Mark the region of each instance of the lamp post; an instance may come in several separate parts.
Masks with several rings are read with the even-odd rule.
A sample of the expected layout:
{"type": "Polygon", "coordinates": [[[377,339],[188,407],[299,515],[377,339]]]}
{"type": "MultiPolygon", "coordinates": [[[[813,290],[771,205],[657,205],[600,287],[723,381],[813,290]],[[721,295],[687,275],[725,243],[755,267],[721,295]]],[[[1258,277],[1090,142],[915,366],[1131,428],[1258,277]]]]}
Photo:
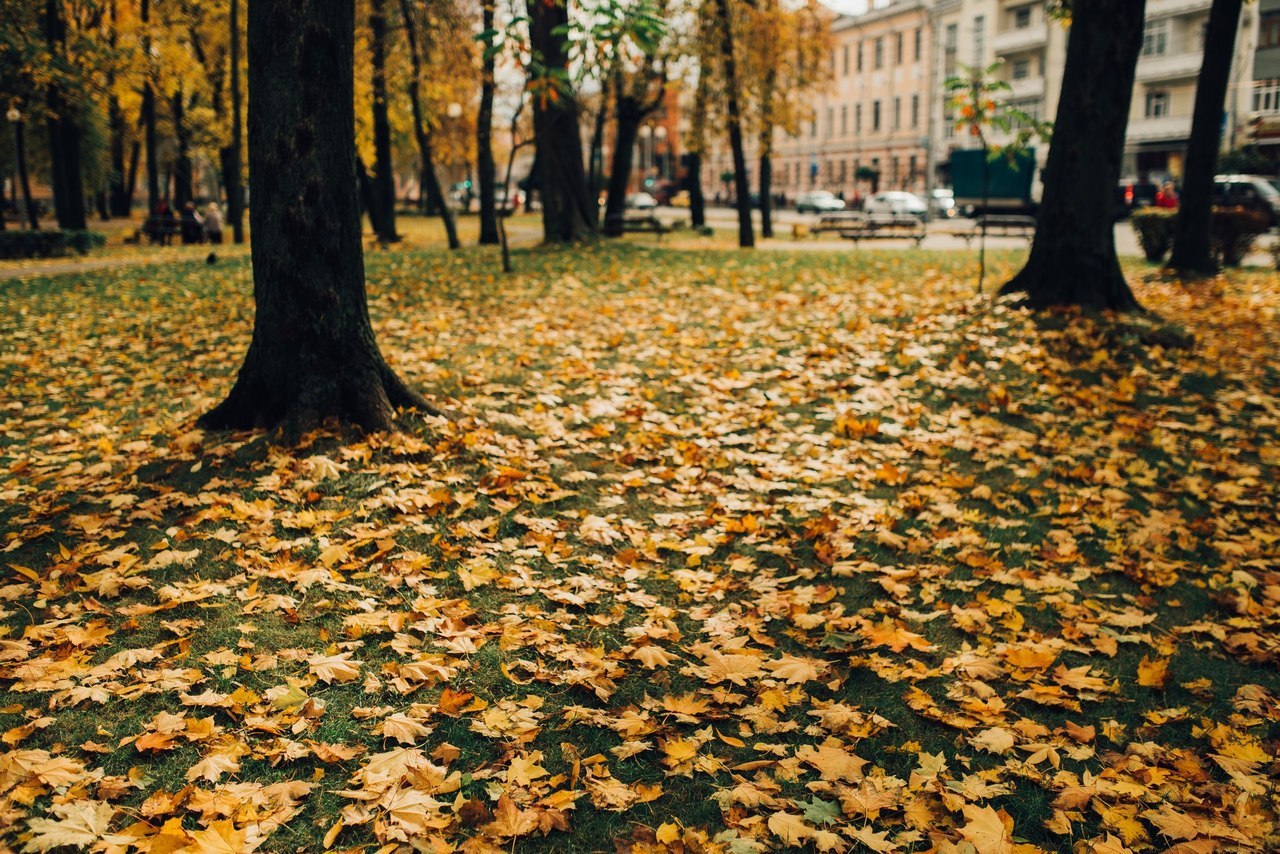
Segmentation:
{"type": "Polygon", "coordinates": [[[640,127],[639,134],[641,139],[640,152],[640,159],[641,189],[643,189],[644,179],[648,177],[648,171],[650,166],[651,140],[653,129],[650,125],[645,124],[640,127]]]}
{"type": "Polygon", "coordinates": [[[38,217],[32,201],[25,160],[25,152],[23,126],[23,116],[17,105],[11,105],[6,114],[6,118],[12,125],[14,130],[15,152],[19,180],[23,194],[23,200],[31,230],[39,230],[38,217]]]}
{"type": "MultiPolygon", "coordinates": [[[[450,122],[451,128],[451,139],[457,136],[457,123],[464,113],[463,105],[457,101],[448,103],[446,110],[446,115],[450,122]]],[[[468,178],[465,183],[465,195],[463,199],[463,211],[469,213],[471,200],[471,189],[469,175],[470,167],[468,162],[467,166],[468,178]]],[[[449,204],[446,198],[443,203],[449,204]]]]}
{"type": "Polygon", "coordinates": [[[662,125],[657,125],[653,130],[654,141],[653,145],[654,165],[658,172],[658,177],[664,180],[668,179],[667,170],[670,158],[665,156],[667,150],[665,143],[668,133],[666,126],[662,125]],[[657,161],[658,149],[661,148],[664,155],[664,159],[660,167],[657,161]]]}

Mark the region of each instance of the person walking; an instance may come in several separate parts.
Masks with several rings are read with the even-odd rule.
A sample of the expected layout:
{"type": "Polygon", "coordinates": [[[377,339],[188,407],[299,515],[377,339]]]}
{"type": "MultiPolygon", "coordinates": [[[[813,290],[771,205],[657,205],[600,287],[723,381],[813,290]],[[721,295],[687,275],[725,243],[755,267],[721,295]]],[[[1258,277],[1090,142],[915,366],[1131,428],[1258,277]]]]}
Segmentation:
{"type": "Polygon", "coordinates": [[[206,208],[204,219],[204,230],[209,243],[219,245],[223,243],[223,217],[220,207],[216,201],[211,201],[206,208]]]}
{"type": "Polygon", "coordinates": [[[184,205],[181,217],[181,237],[183,245],[197,244],[201,242],[203,237],[203,227],[200,219],[196,212],[194,202],[188,202],[184,205]]]}

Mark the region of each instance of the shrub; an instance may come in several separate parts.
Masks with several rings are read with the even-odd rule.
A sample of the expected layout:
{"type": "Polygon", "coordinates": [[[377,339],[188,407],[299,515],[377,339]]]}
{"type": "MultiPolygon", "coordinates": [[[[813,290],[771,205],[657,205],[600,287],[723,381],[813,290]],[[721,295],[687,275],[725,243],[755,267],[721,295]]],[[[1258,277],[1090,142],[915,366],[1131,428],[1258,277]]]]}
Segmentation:
{"type": "Polygon", "coordinates": [[[1160,262],[1170,250],[1172,242],[1178,211],[1164,208],[1149,207],[1133,211],[1129,220],[1148,261],[1160,262]]]}
{"type": "Polygon", "coordinates": [[[1251,250],[1258,236],[1269,231],[1270,224],[1266,215],[1257,211],[1239,207],[1227,208],[1214,207],[1211,223],[1211,238],[1214,254],[1224,266],[1237,267],[1251,250]]]}
{"type": "Polygon", "coordinates": [[[86,231],[19,231],[7,230],[0,231],[0,259],[11,259],[66,256],[73,253],[86,254],[92,249],[104,245],[105,239],[101,233],[86,231]]]}

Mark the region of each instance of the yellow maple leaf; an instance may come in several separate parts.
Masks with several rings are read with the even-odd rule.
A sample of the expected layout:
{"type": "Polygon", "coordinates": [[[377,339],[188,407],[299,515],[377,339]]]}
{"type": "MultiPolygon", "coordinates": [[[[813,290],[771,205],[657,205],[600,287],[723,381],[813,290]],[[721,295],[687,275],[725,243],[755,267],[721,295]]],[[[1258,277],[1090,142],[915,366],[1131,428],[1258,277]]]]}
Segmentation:
{"type": "Polygon", "coordinates": [[[1151,659],[1144,656],[1137,669],[1137,681],[1140,686],[1148,687],[1163,688],[1169,679],[1168,669],[1169,660],[1164,658],[1151,659]]]}
{"type": "Polygon", "coordinates": [[[982,854],[1013,854],[1013,820],[1003,809],[998,812],[989,806],[980,807],[972,804],[967,804],[962,808],[967,823],[959,829],[961,836],[972,844],[982,854]]]}
{"type": "Polygon", "coordinates": [[[334,655],[319,655],[307,659],[311,671],[317,678],[326,683],[355,681],[359,676],[361,662],[351,660],[351,653],[345,652],[334,655]]]}
{"type": "Polygon", "coordinates": [[[66,846],[83,849],[97,842],[106,832],[116,809],[109,803],[94,800],[90,801],[74,801],[52,805],[51,810],[57,818],[33,818],[26,824],[32,836],[25,844],[23,850],[29,852],[43,852],[66,846]]]}
{"type": "Polygon", "coordinates": [[[806,824],[801,816],[785,812],[777,812],[770,816],[767,823],[769,830],[787,846],[800,846],[813,835],[813,828],[806,824]]]}

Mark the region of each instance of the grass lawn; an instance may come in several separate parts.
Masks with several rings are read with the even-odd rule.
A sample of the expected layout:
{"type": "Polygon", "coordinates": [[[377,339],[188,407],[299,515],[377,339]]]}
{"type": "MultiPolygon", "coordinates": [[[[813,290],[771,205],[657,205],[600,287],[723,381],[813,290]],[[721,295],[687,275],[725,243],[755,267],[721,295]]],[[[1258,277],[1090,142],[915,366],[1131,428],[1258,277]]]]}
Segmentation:
{"type": "MultiPolygon", "coordinates": [[[[1186,287],[1132,267],[1138,297],[1195,342],[1157,322],[1030,314],[973,298],[974,253],[871,251],[740,253],[675,241],[516,251],[517,275],[502,277],[491,252],[402,249],[366,253],[371,312],[383,351],[404,377],[454,414],[452,422],[406,414],[402,434],[359,437],[319,431],[286,448],[251,434],[202,434],[193,420],[227,393],[248,343],[253,311],[248,257],[113,269],[0,284],[0,813],[0,850],[45,851],[64,845],[123,852],[488,850],[749,852],[781,849],[967,852],[1280,850],[1280,753],[1279,278],[1256,270],[1186,287]]],[[[1008,278],[1022,254],[993,253],[991,281],[1008,278]]]]}

